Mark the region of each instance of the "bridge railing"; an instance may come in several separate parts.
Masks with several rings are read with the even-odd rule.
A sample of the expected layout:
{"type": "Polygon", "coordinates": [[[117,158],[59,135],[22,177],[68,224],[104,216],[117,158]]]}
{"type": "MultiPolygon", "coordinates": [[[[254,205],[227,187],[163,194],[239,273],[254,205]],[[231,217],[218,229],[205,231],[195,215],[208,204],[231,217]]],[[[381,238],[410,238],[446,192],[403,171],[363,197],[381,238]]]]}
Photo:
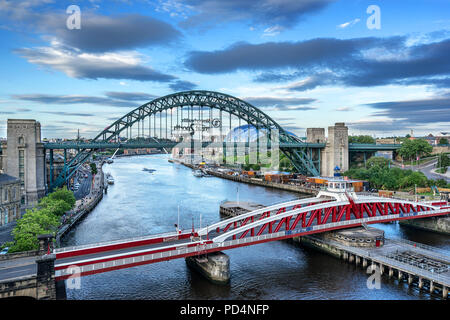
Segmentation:
{"type": "Polygon", "coordinates": [[[432,272],[426,270],[417,266],[411,265],[388,257],[374,252],[370,252],[361,248],[353,247],[349,247],[341,244],[335,241],[330,240],[326,241],[314,237],[314,240],[323,244],[331,244],[339,249],[355,254],[355,253],[361,257],[386,266],[393,267],[403,272],[406,272],[410,274],[424,276],[433,281],[442,285],[449,286],[450,284],[450,276],[432,272]]]}
{"type": "Polygon", "coordinates": [[[420,248],[437,253],[439,255],[435,257],[437,258],[443,259],[449,259],[449,253],[447,250],[438,248],[424,244],[415,242],[405,239],[398,239],[384,238],[393,242],[408,244],[409,245],[420,248]]]}
{"type": "Polygon", "coordinates": [[[57,248],[53,251],[56,253],[59,253],[76,250],[93,248],[96,247],[106,246],[110,245],[119,244],[127,242],[131,242],[156,238],[160,238],[167,237],[176,236],[178,235],[174,230],[173,232],[169,232],[149,235],[130,238],[124,239],[113,240],[82,245],[72,246],[67,247],[57,248]]]}

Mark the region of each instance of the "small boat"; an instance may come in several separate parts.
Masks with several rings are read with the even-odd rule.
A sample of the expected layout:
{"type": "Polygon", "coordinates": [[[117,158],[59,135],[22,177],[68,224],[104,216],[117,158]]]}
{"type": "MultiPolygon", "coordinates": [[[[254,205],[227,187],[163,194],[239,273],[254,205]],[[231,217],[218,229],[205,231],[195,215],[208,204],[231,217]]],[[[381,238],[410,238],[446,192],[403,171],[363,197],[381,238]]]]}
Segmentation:
{"type": "Polygon", "coordinates": [[[114,180],[111,174],[107,173],[106,175],[106,179],[108,184],[114,184],[114,180]]]}
{"type": "Polygon", "coordinates": [[[110,164],[114,162],[113,159],[109,158],[105,161],[109,164],[110,164]]]}
{"type": "Polygon", "coordinates": [[[151,173],[156,171],[156,169],[153,169],[143,168],[143,171],[150,172],[151,172],[151,173]]]}
{"type": "Polygon", "coordinates": [[[197,177],[203,177],[203,172],[200,170],[195,170],[193,173],[194,176],[197,177]]]}

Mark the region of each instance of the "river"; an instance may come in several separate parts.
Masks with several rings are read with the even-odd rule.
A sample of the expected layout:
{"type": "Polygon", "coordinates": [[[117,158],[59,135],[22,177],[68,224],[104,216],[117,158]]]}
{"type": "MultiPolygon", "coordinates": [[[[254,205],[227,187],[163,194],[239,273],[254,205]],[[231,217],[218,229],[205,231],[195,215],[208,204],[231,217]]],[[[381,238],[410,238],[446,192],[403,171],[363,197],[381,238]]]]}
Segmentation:
{"type": "MultiPolygon", "coordinates": [[[[368,289],[366,283],[368,276],[363,269],[322,253],[283,241],[277,241],[225,251],[230,257],[231,279],[229,285],[214,285],[187,267],[184,258],[82,277],[80,289],[67,289],[67,299],[358,299],[441,299],[425,292],[383,277],[380,289],[368,289]]],[[[73,230],[63,240],[62,245],[78,245],[172,231],[177,220],[178,206],[180,213],[180,226],[184,229],[190,229],[193,222],[197,228],[201,219],[203,227],[219,220],[219,204],[225,200],[253,201],[265,205],[298,198],[298,194],[239,183],[214,177],[197,178],[192,175],[192,170],[182,165],[169,163],[167,155],[150,155],[144,156],[116,158],[113,164],[104,164],[104,171],[111,173],[116,183],[109,187],[107,194],[95,209],[73,230]],[[157,170],[153,173],[141,171],[144,167],[157,170]]],[[[450,252],[450,238],[445,236],[406,228],[397,224],[373,225],[384,230],[386,237],[406,239],[438,247],[450,252]]]]}

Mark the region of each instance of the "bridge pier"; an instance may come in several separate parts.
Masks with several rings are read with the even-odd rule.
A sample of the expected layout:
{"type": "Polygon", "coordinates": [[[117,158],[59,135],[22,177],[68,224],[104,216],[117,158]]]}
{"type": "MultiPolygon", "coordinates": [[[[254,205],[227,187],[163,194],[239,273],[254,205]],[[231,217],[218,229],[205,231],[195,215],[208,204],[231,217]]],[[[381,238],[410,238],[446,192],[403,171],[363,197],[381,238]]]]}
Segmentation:
{"type": "Polygon", "coordinates": [[[411,285],[413,281],[413,276],[410,274],[408,274],[408,285],[411,285]]]}
{"type": "Polygon", "coordinates": [[[390,279],[393,275],[393,270],[390,266],[389,271],[388,275],[390,279]]]}
{"type": "Polygon", "coordinates": [[[423,288],[423,283],[424,285],[423,278],[421,277],[419,277],[418,284],[418,288],[421,289],[423,288]]]}
{"type": "Polygon", "coordinates": [[[354,255],[350,254],[349,255],[349,263],[352,263],[354,260],[354,255]]]}
{"type": "Polygon", "coordinates": [[[398,280],[401,281],[402,279],[403,274],[402,273],[399,269],[398,272],[398,280]]]}
{"type": "Polygon", "coordinates": [[[185,259],[188,266],[193,269],[197,271],[204,276],[209,280],[214,283],[221,284],[225,284],[229,282],[230,276],[230,269],[229,256],[221,252],[216,252],[205,255],[188,257],[185,259]]]}
{"type": "Polygon", "coordinates": [[[367,259],[363,258],[362,263],[363,268],[366,268],[367,266],[367,259]]]}
{"type": "Polygon", "coordinates": [[[432,294],[433,293],[435,289],[435,285],[433,281],[430,281],[430,294],[432,294]]]}
{"type": "Polygon", "coordinates": [[[443,285],[442,292],[442,296],[445,300],[447,298],[448,294],[448,287],[444,286],[443,285]]]}

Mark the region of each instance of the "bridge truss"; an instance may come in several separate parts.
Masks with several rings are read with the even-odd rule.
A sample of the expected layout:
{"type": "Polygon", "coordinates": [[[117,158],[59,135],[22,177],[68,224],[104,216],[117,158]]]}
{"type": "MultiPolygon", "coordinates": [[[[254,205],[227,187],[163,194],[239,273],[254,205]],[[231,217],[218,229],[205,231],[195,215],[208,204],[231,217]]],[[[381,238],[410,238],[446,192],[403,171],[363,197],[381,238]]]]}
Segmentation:
{"type": "Polygon", "coordinates": [[[73,265],[77,267],[76,271],[79,276],[83,276],[163,261],[199,255],[267,242],[359,226],[363,224],[374,224],[401,220],[450,215],[450,205],[446,202],[429,204],[395,199],[374,197],[360,197],[346,201],[332,199],[325,197],[318,197],[291,201],[262,208],[220,221],[216,223],[200,229],[175,232],[73,247],[60,248],[53,250],[56,256],[55,271],[55,280],[65,280],[74,273],[73,265]]]}
{"type": "MultiPolygon", "coordinates": [[[[288,133],[277,123],[265,113],[248,103],[235,97],[222,93],[210,91],[186,91],[172,94],[155,99],[133,110],[114,122],[97,135],[88,146],[76,145],[77,155],[67,162],[66,148],[60,147],[64,150],[64,168],[53,182],[53,150],[58,148],[50,144],[43,147],[50,149],[50,189],[64,185],[82,164],[97,150],[95,144],[105,146],[111,143],[120,143],[125,138],[132,143],[122,144],[137,147],[137,142],[142,141],[146,137],[167,146],[174,142],[173,135],[173,127],[182,127],[185,120],[190,121],[197,115],[200,121],[214,119],[221,137],[228,129],[230,133],[233,127],[241,127],[242,123],[253,126],[257,132],[257,154],[259,153],[260,143],[259,132],[263,131],[267,136],[267,143],[276,143],[291,162],[297,171],[306,175],[319,175],[320,169],[320,152],[318,157],[313,155],[313,149],[324,147],[324,145],[316,146],[308,145],[293,135],[288,133]],[[277,141],[273,141],[275,136],[277,141]]],[[[199,131],[199,137],[203,138],[203,134],[199,131]]]]}

